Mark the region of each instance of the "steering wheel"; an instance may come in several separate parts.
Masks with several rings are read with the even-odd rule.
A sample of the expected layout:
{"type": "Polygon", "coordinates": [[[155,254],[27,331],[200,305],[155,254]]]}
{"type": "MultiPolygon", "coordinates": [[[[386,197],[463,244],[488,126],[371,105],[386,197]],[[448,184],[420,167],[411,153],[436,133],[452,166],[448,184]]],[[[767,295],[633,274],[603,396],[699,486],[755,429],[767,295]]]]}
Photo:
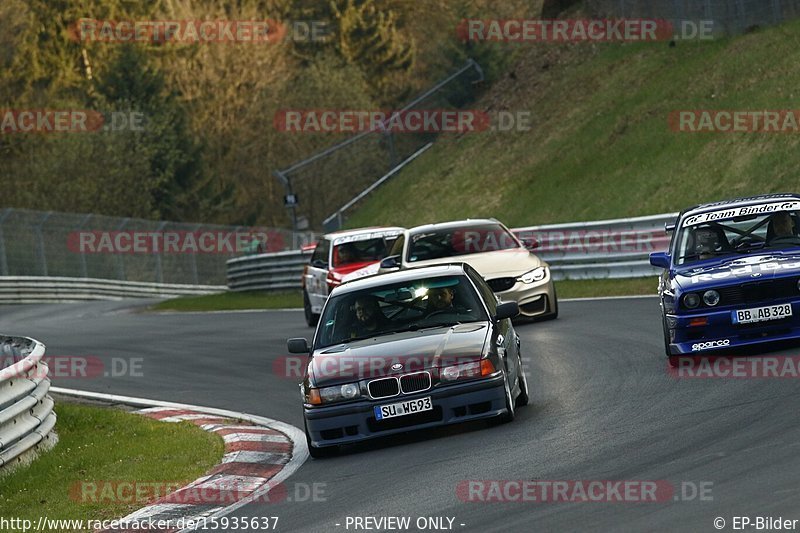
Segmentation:
{"type": "Polygon", "coordinates": [[[745,236],[735,241],[732,243],[734,250],[741,250],[750,247],[760,241],[758,241],[751,237],[745,236]]]}

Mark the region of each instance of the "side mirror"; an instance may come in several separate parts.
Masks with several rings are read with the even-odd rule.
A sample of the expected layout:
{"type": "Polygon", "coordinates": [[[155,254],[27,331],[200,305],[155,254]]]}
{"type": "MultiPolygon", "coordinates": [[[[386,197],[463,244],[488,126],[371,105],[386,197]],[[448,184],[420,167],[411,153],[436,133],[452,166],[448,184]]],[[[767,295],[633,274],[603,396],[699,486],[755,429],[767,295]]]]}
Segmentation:
{"type": "Polygon", "coordinates": [[[522,244],[529,250],[533,250],[538,248],[540,244],[538,240],[537,239],[532,237],[527,237],[529,238],[525,238],[521,239],[522,244]]]}
{"type": "Polygon", "coordinates": [[[325,269],[327,268],[327,264],[326,262],[322,260],[317,259],[311,261],[311,266],[317,268],[325,269]]]}
{"type": "Polygon", "coordinates": [[[666,222],[665,225],[665,233],[669,233],[674,231],[676,227],[676,222],[672,221],[674,222],[666,222]]]}
{"type": "Polygon", "coordinates": [[[649,259],[650,264],[653,266],[664,269],[668,269],[670,265],[670,255],[666,252],[654,252],[650,254],[649,259]]]}
{"type": "Polygon", "coordinates": [[[310,353],[310,348],[306,339],[304,338],[292,338],[287,340],[287,348],[289,353],[300,354],[306,354],[310,353]]]}
{"type": "Polygon", "coordinates": [[[392,255],[385,258],[381,260],[380,265],[380,269],[391,269],[400,268],[399,255],[392,255]]]}
{"type": "Polygon", "coordinates": [[[497,321],[509,318],[513,318],[519,315],[519,308],[518,303],[514,301],[505,302],[498,304],[495,315],[494,319],[497,321]]]}

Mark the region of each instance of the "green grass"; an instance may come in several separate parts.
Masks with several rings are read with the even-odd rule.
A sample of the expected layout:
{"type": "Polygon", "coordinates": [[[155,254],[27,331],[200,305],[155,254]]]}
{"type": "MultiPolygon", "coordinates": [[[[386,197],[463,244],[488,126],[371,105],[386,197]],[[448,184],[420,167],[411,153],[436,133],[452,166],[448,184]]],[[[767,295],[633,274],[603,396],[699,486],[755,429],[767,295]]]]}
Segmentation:
{"type": "Polygon", "coordinates": [[[270,293],[264,292],[228,292],[201,296],[181,297],[163,301],[150,308],[156,311],[211,311],[230,310],[295,308],[302,307],[302,293],[299,291],[270,293]]]}
{"type": "Polygon", "coordinates": [[[797,169],[800,165],[800,134],[677,133],[667,125],[671,110],[702,109],[738,110],[797,109],[800,90],[800,19],[775,27],[763,29],[745,35],[704,42],[680,42],[672,49],[666,43],[541,45],[526,46],[511,75],[501,78],[473,108],[532,112],[533,129],[526,132],[490,132],[442,136],[433,147],[362,203],[346,224],[351,227],[378,224],[413,225],[469,217],[493,216],[513,227],[550,223],[634,216],[676,211],[699,202],[756,194],[798,190],[797,169]]]}
{"type": "Polygon", "coordinates": [[[101,482],[107,480],[149,482],[191,482],[220,462],[225,447],[221,438],[188,423],[164,423],[116,409],[60,403],[56,405],[58,442],[53,449],[43,454],[29,466],[20,468],[0,479],[0,516],[36,520],[40,517],[72,519],[111,519],[121,517],[146,504],[142,503],[82,503],[79,492],[70,494],[80,481],[101,482]]]}
{"type": "Polygon", "coordinates": [[[643,278],[588,280],[569,280],[559,281],[555,283],[558,299],[609,296],[656,295],[657,277],[646,277],[643,278]]]}

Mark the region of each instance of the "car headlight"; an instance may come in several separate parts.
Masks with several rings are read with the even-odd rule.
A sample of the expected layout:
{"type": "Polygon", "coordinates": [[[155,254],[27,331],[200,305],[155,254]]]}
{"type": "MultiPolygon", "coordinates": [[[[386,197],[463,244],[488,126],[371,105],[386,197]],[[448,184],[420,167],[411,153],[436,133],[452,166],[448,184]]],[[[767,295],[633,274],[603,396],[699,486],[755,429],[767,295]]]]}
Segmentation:
{"type": "Polygon", "coordinates": [[[315,397],[319,398],[319,403],[331,403],[355,399],[361,396],[361,392],[358,384],[352,383],[317,389],[310,389],[310,393],[306,397],[312,400],[307,403],[316,404],[313,400],[315,397]]]}
{"type": "Polygon", "coordinates": [[[442,382],[450,382],[462,379],[469,379],[477,377],[485,376],[495,373],[495,367],[489,359],[485,358],[479,361],[442,367],[440,371],[440,378],[442,382]]]}
{"type": "Polygon", "coordinates": [[[684,296],[684,303],[687,308],[692,309],[697,308],[700,303],[700,297],[695,293],[689,293],[684,296]]]}
{"type": "Polygon", "coordinates": [[[522,275],[518,279],[524,283],[528,284],[538,282],[544,279],[547,275],[547,271],[546,267],[538,267],[522,275]]]}
{"type": "Polygon", "coordinates": [[[716,306],[720,300],[720,296],[718,292],[714,290],[707,290],[703,295],[703,301],[706,305],[711,306],[716,306]]]}

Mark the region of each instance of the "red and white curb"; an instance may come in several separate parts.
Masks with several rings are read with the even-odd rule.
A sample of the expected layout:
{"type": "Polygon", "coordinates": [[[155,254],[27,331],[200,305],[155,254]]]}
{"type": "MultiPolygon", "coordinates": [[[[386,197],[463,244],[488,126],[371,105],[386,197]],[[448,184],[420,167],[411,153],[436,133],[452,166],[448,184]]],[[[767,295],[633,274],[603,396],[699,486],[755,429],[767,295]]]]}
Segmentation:
{"type": "MultiPolygon", "coordinates": [[[[186,522],[200,518],[216,518],[224,516],[249,503],[256,502],[282,501],[281,492],[286,493],[281,483],[297,470],[309,456],[304,433],[295,427],[269,418],[213,408],[52,387],[53,393],[129,405],[145,408],[137,412],[145,416],[166,422],[178,422],[187,421],[221,436],[225,443],[225,452],[221,463],[204,476],[161,499],[118,520],[123,523],[170,521],[165,523],[178,524],[182,518],[186,522]]],[[[125,533],[142,529],[112,529],[105,532],[125,533]]],[[[157,530],[165,532],[190,531],[173,528],[157,530]]]]}

